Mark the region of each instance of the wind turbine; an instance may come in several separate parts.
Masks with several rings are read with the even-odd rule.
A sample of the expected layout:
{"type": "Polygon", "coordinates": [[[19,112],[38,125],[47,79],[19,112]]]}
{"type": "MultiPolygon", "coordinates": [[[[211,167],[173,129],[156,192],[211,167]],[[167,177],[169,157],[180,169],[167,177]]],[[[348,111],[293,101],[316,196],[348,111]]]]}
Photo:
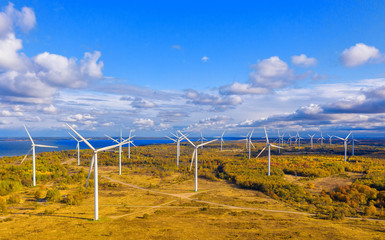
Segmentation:
{"type": "Polygon", "coordinates": [[[315,134],[312,135],[308,134],[309,138],[310,136],[311,142],[311,149],[313,149],[313,138],[315,134]]]}
{"type": "MultiPolygon", "coordinates": [[[[77,153],[78,167],[80,164],[80,142],[83,142],[83,140],[79,140],[75,137],[69,132],[67,131],[70,136],[74,138],[77,142],[77,147],[76,145],[77,152],[78,154],[77,153]]],[[[90,140],[90,138],[86,139],[89,140],[90,140]]]]}
{"type": "Polygon", "coordinates": [[[94,220],[99,220],[99,213],[98,188],[98,160],[97,156],[98,152],[105,151],[125,144],[131,139],[127,139],[123,141],[118,144],[105,147],[98,149],[96,149],[84,138],[75,130],[69,125],[66,123],[67,126],[80,138],[93,150],[93,155],[90,166],[86,186],[87,188],[93,165],[94,167],[94,220]]]}
{"type": "Polygon", "coordinates": [[[281,147],[271,144],[269,141],[268,135],[265,126],[264,128],[266,141],[266,145],[265,146],[261,151],[256,158],[258,158],[267,147],[268,149],[268,176],[270,176],[270,158],[271,154],[270,151],[271,146],[273,147],[280,148],[281,148],[281,147]]]}
{"type": "Polygon", "coordinates": [[[347,143],[348,139],[352,132],[352,130],[347,136],[346,138],[343,138],[336,136],[335,137],[343,141],[344,141],[344,148],[345,152],[344,156],[344,160],[346,163],[347,157],[347,143]]]}
{"type": "Polygon", "coordinates": [[[225,132],[224,130],[221,136],[217,136],[215,137],[220,138],[221,146],[221,153],[222,151],[222,146],[224,143],[223,137],[225,133],[225,132]]]}
{"type": "Polygon", "coordinates": [[[179,136],[176,134],[174,134],[170,132],[172,135],[176,137],[176,139],[171,138],[167,136],[166,137],[175,142],[176,144],[177,142],[177,165],[179,168],[179,164],[180,150],[180,143],[184,138],[183,136],[179,136]]]}
{"type": "Polygon", "coordinates": [[[194,146],[194,151],[192,157],[190,168],[190,170],[191,170],[194,159],[195,156],[195,192],[199,191],[198,190],[198,151],[197,151],[199,147],[203,147],[203,146],[208,144],[217,140],[217,139],[212,140],[208,142],[202,143],[198,145],[196,145],[192,142],[184,135],[179,131],[178,131],[180,135],[184,137],[190,144],[194,146]]]}
{"type": "Polygon", "coordinates": [[[319,138],[321,146],[323,145],[323,140],[325,139],[322,134],[322,130],[320,128],[321,136],[320,138],[319,138]]]}
{"type": "MultiPolygon", "coordinates": [[[[283,146],[284,143],[283,138],[285,134],[285,131],[281,136],[278,128],[278,133],[279,147],[281,147],[281,142],[283,146]]],[[[280,148],[278,148],[278,152],[280,155],[280,148]]]]}
{"type": "Polygon", "coordinates": [[[127,138],[131,140],[128,142],[128,148],[127,146],[128,150],[128,157],[130,160],[130,152],[131,144],[136,147],[136,146],[131,139],[136,135],[132,136],[132,130],[130,130],[129,134],[129,138],[127,138]]]}
{"type": "Polygon", "coordinates": [[[254,149],[255,147],[252,142],[251,140],[254,130],[254,128],[251,133],[250,132],[248,140],[249,146],[248,145],[249,151],[249,160],[251,157],[251,145],[254,149]]]}
{"type": "MultiPolygon", "coordinates": [[[[122,155],[121,157],[122,153],[122,145],[120,145],[119,148],[119,175],[121,175],[121,165],[122,155]]],[[[122,128],[120,132],[120,137],[119,141],[107,135],[105,135],[106,137],[119,144],[120,143],[123,141],[122,134],[122,128]]]]}
{"type": "Polygon", "coordinates": [[[206,140],[207,140],[207,139],[203,137],[202,131],[199,133],[201,134],[201,138],[199,139],[201,142],[202,145],[203,143],[203,141],[206,140]]]}
{"type": "Polygon", "coordinates": [[[289,139],[288,139],[290,147],[291,145],[292,147],[292,138],[294,138],[294,136],[291,136],[289,133],[289,139]]]}
{"type": "Polygon", "coordinates": [[[24,127],[29,137],[32,144],[32,146],[30,150],[27,153],[24,158],[21,162],[22,164],[27,157],[31,150],[32,150],[32,156],[33,174],[33,186],[36,186],[36,178],[35,161],[35,147],[55,148],[59,148],[56,146],[51,146],[47,145],[35,144],[25,125],[24,126],[24,127]]]}
{"type": "Polygon", "coordinates": [[[354,156],[354,152],[355,142],[360,142],[355,139],[354,140],[353,132],[352,135],[351,134],[352,138],[352,141],[351,139],[352,143],[352,156],[354,156]]]}
{"type": "Polygon", "coordinates": [[[296,141],[298,140],[298,150],[300,150],[300,140],[304,138],[300,137],[299,133],[297,130],[296,141]]]}
{"type": "MultiPolygon", "coordinates": [[[[248,135],[251,133],[249,132],[245,135],[244,135],[240,137],[245,137],[245,144],[247,150],[248,147],[248,135]]],[[[240,141],[242,141],[241,139],[240,141]]]]}
{"type": "Polygon", "coordinates": [[[332,145],[332,139],[333,135],[328,135],[329,139],[329,145],[332,145]]]}

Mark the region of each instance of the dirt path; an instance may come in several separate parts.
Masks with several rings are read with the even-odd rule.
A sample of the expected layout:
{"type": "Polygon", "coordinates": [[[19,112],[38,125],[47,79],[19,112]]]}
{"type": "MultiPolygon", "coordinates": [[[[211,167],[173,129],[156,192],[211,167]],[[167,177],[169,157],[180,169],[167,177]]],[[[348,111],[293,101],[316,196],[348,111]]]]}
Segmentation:
{"type": "MultiPolygon", "coordinates": [[[[156,194],[160,194],[185,199],[192,201],[203,203],[216,206],[222,208],[242,210],[253,211],[259,211],[279,213],[293,214],[300,215],[311,216],[315,216],[316,214],[309,213],[305,212],[292,211],[282,210],[277,210],[260,208],[242,207],[224,204],[208,201],[191,198],[193,196],[197,194],[202,192],[185,193],[179,194],[175,194],[148,189],[138,186],[124,182],[104,176],[100,176],[113,182],[119,183],[126,186],[142,190],[151,192],[156,194]]],[[[109,216],[115,219],[140,213],[147,212],[154,209],[164,207],[178,200],[173,200],[168,202],[154,206],[150,206],[146,209],[127,214],[123,215],[115,216],[109,216]]],[[[361,220],[364,218],[356,217],[345,217],[346,219],[353,220],[361,220]]],[[[384,219],[365,218],[365,220],[376,221],[385,221],[384,219]]]]}
{"type": "MultiPolygon", "coordinates": [[[[101,176],[101,177],[111,181],[114,182],[119,183],[126,186],[142,190],[150,192],[157,194],[160,194],[185,199],[192,201],[198,202],[225,208],[232,209],[244,210],[255,211],[261,211],[281,213],[296,214],[301,215],[314,216],[315,214],[308,213],[304,212],[289,211],[283,210],[277,210],[257,208],[243,207],[236,206],[218,203],[202,200],[191,198],[195,195],[203,192],[184,193],[180,194],[176,194],[164,192],[157,191],[145,188],[131,184],[127,183],[114,179],[105,176],[101,176]]],[[[115,216],[115,218],[120,217],[131,215],[138,213],[145,212],[164,205],[169,205],[167,204],[177,201],[175,200],[169,202],[155,206],[152,207],[147,209],[132,213],[124,215],[119,216],[115,216]]]]}

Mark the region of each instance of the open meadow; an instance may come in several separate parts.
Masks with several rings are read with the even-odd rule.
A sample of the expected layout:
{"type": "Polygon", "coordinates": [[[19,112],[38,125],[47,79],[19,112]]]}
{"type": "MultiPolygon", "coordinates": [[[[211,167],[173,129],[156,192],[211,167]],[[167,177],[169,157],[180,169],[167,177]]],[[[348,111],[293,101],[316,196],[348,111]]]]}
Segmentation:
{"type": "Polygon", "coordinates": [[[63,151],[38,154],[36,162],[37,172],[37,187],[32,187],[32,168],[30,158],[20,164],[22,157],[4,157],[0,159],[0,194],[1,208],[0,239],[214,239],[385,239],[385,162],[383,157],[385,150],[382,146],[370,147],[366,145],[357,146],[356,155],[344,162],[342,145],[317,145],[313,151],[305,144],[300,151],[287,145],[280,155],[274,149],[271,160],[271,176],[267,176],[267,154],[255,158],[264,143],[257,143],[252,158],[248,160],[248,153],[241,142],[233,142],[226,145],[221,153],[218,142],[199,149],[199,191],[194,193],[194,177],[190,167],[192,148],[185,143],[181,144],[180,167],[176,167],[176,145],[172,144],[143,146],[131,149],[131,158],[127,159],[127,152],[123,151],[123,162],[122,175],[118,175],[118,152],[107,152],[99,154],[99,221],[93,221],[93,181],[85,188],[92,151],[81,150],[81,165],[77,166],[76,151],[63,151]]]}

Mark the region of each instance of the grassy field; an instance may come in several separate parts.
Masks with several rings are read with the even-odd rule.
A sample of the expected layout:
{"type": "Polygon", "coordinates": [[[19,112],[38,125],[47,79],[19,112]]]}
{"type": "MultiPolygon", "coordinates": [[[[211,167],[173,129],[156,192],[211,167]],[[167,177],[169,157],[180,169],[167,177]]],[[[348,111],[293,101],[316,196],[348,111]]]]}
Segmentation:
{"type": "MultiPolygon", "coordinates": [[[[18,195],[17,201],[9,202],[0,217],[0,239],[245,239],[385,239],[385,224],[380,215],[367,216],[358,214],[332,220],[327,215],[317,210],[304,211],[297,203],[280,195],[278,190],[273,194],[268,191],[258,191],[252,188],[245,188],[237,177],[241,169],[244,176],[253,175],[265,170],[266,158],[248,160],[240,144],[234,143],[231,150],[219,153],[216,144],[200,151],[200,165],[199,192],[194,192],[193,174],[188,171],[192,149],[185,145],[182,146],[181,166],[178,170],[175,165],[175,146],[171,145],[138,147],[132,151],[133,159],[123,158],[124,165],[122,175],[118,176],[117,158],[115,153],[106,153],[100,157],[99,182],[99,221],[93,221],[93,191],[92,184],[86,191],[83,187],[88,170],[89,153],[86,149],[82,154],[82,165],[78,167],[73,157],[74,152],[70,151],[56,155],[44,154],[40,155],[38,174],[52,176],[40,179],[37,187],[25,186],[5,194],[2,198],[8,200],[13,196],[18,195]],[[53,189],[60,191],[60,200],[54,201],[47,200],[47,193],[53,189]],[[57,170],[44,170],[48,164],[55,166],[57,170]],[[51,175],[56,171],[61,171],[61,174],[51,175]],[[69,201],[73,195],[77,201],[69,201]]],[[[339,186],[352,186],[358,181],[364,181],[376,169],[381,172],[384,164],[381,159],[361,156],[345,165],[341,161],[341,156],[316,153],[310,157],[290,154],[277,156],[272,155],[274,182],[296,185],[310,197],[320,196],[326,191],[331,194],[339,186]],[[322,167],[323,171],[303,171],[302,176],[291,174],[290,163],[305,169],[304,160],[310,169],[322,167]],[[343,171],[335,172],[338,166],[323,164],[330,161],[336,161],[344,166],[343,171]],[[349,171],[353,164],[357,169],[359,164],[363,171],[349,171]]],[[[22,177],[19,166],[29,173],[30,161],[19,165],[17,158],[4,158],[2,164],[9,171],[17,172],[22,177]]],[[[333,200],[331,206],[336,207],[340,203],[333,200]]],[[[315,200],[307,206],[318,206],[315,200]]],[[[371,206],[368,200],[365,206],[371,206]]]]}

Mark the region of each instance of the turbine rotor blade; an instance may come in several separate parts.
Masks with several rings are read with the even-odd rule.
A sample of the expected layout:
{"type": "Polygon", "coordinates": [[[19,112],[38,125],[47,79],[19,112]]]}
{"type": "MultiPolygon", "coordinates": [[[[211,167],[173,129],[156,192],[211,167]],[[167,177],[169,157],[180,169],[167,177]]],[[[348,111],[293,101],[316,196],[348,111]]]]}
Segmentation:
{"type": "Polygon", "coordinates": [[[267,147],[269,145],[266,145],[260,152],[257,156],[256,158],[258,158],[263,152],[267,147]]]}
{"type": "Polygon", "coordinates": [[[126,140],[122,142],[121,143],[105,147],[101,148],[96,150],[95,152],[98,152],[108,150],[116,147],[120,147],[119,146],[127,144],[127,141],[130,141],[128,140],[126,140]]]}
{"type": "Polygon", "coordinates": [[[197,154],[197,148],[195,148],[193,152],[190,166],[190,170],[191,172],[193,162],[194,160],[195,154],[197,154]]]}
{"type": "Polygon", "coordinates": [[[27,153],[23,159],[20,164],[22,164],[27,157],[30,152],[32,151],[33,147],[31,148],[30,149],[27,153]]]}
{"type": "Polygon", "coordinates": [[[68,130],[67,133],[77,141],[79,142],[79,140],[74,137],[68,130]]]}
{"type": "Polygon", "coordinates": [[[166,136],[166,137],[174,142],[178,142],[177,141],[168,136],[166,136]]]}
{"type": "Polygon", "coordinates": [[[196,147],[194,143],[193,143],[182,133],[178,130],[179,133],[187,140],[189,140],[187,141],[191,143],[189,144],[191,144],[195,147],[196,147]]]}
{"type": "Polygon", "coordinates": [[[92,168],[94,164],[94,156],[93,154],[92,158],[89,170],[89,173],[87,178],[86,187],[85,185],[86,189],[88,187],[89,179],[91,174],[92,168]]]}
{"type": "Polygon", "coordinates": [[[77,136],[78,134],[78,138],[79,136],[91,149],[95,151],[95,148],[84,138],[75,130],[67,123],[66,124],[77,136]]]}
{"type": "Polygon", "coordinates": [[[351,131],[345,139],[349,139],[348,138],[352,133],[352,131],[351,131]]]}
{"type": "Polygon", "coordinates": [[[276,148],[285,149],[283,147],[275,146],[277,145],[270,144],[270,146],[272,146],[276,148]]]}
{"type": "Polygon", "coordinates": [[[32,143],[33,145],[34,143],[34,142],[26,127],[26,125],[24,125],[24,127],[32,143]]]}
{"type": "Polygon", "coordinates": [[[51,146],[47,145],[35,144],[35,146],[39,147],[52,148],[59,148],[56,146],[51,146]]]}
{"type": "Polygon", "coordinates": [[[115,139],[114,139],[111,137],[105,134],[106,137],[115,142],[119,143],[119,141],[118,141],[115,139]]]}
{"type": "Polygon", "coordinates": [[[197,146],[198,149],[200,147],[206,145],[215,141],[217,141],[217,139],[213,139],[215,140],[212,140],[208,142],[203,143],[197,146]]]}

